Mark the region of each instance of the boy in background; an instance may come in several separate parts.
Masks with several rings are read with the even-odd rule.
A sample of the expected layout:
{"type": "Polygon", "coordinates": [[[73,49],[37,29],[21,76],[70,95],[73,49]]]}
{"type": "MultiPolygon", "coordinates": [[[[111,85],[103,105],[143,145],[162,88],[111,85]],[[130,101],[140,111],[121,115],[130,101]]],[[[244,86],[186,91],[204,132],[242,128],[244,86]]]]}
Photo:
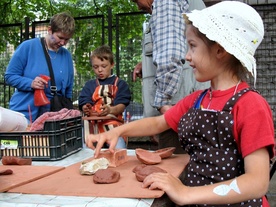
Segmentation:
{"type": "MultiPolygon", "coordinates": [[[[85,115],[89,117],[103,117],[103,120],[97,122],[98,133],[102,133],[120,125],[124,122],[122,114],[127,106],[130,104],[131,94],[127,83],[116,76],[111,74],[112,69],[115,64],[114,59],[114,55],[111,50],[109,46],[104,45],[95,49],[92,53],[90,59],[92,67],[95,73],[97,78],[87,81],[84,86],[80,94],[79,99],[79,109],[82,110],[85,115]],[[104,119],[108,117],[112,119],[104,119]]],[[[126,138],[120,137],[116,148],[126,148],[126,138]]]]}

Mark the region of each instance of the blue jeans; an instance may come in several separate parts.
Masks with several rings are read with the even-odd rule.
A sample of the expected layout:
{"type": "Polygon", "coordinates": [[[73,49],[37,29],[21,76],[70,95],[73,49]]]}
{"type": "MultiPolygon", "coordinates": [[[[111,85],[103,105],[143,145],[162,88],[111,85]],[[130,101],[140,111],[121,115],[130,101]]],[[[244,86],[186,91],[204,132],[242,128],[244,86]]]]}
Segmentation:
{"type": "Polygon", "coordinates": [[[118,141],[115,148],[118,149],[122,149],[126,148],[126,144],[124,139],[121,137],[119,137],[118,141]]]}
{"type": "MultiPolygon", "coordinates": [[[[115,147],[117,149],[126,149],[127,148],[126,145],[125,140],[121,137],[120,136],[115,147]]],[[[103,145],[103,148],[109,148],[110,145],[106,143],[103,145]]],[[[96,146],[95,144],[94,146],[96,146]]]]}

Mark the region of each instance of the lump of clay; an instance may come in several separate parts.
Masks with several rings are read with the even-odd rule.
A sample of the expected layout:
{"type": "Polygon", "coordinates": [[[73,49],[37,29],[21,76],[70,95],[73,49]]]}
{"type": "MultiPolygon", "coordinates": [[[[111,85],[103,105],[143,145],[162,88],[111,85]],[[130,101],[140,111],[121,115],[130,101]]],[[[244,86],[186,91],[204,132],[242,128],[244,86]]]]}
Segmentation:
{"type": "Polygon", "coordinates": [[[109,161],[109,167],[117,167],[127,162],[127,150],[125,149],[116,149],[114,153],[112,153],[108,150],[104,150],[99,153],[98,158],[104,157],[105,158],[109,161]]]}
{"type": "Polygon", "coordinates": [[[141,182],[143,182],[145,178],[149,175],[153,173],[162,172],[162,173],[166,173],[167,171],[159,167],[150,165],[139,165],[137,166],[132,170],[135,174],[137,180],[141,182]]]}
{"type": "Polygon", "coordinates": [[[0,170],[0,176],[3,175],[9,175],[13,174],[13,171],[11,169],[8,169],[4,170],[0,170]]]}
{"type": "Polygon", "coordinates": [[[120,173],[116,171],[109,169],[102,169],[98,170],[94,175],[93,178],[93,182],[96,184],[109,184],[118,182],[120,178],[120,173]]]}
{"type": "Polygon", "coordinates": [[[160,159],[164,159],[170,157],[172,155],[176,148],[174,147],[166,147],[168,148],[163,148],[155,151],[153,152],[157,154],[162,158],[160,159]]]}
{"type": "Polygon", "coordinates": [[[30,158],[23,158],[12,156],[3,156],[2,159],[2,164],[5,165],[31,165],[32,163],[32,159],[30,158]]]}
{"type": "Polygon", "coordinates": [[[137,166],[133,168],[132,172],[135,173],[141,170],[148,165],[142,164],[141,165],[137,165],[137,166]]]}
{"type": "Polygon", "coordinates": [[[160,163],[162,159],[161,158],[159,155],[159,154],[151,152],[150,151],[139,148],[138,147],[135,151],[137,159],[141,162],[148,165],[151,165],[160,163]]]}
{"type": "Polygon", "coordinates": [[[103,169],[107,169],[109,165],[109,161],[105,158],[100,158],[96,159],[91,160],[93,161],[87,162],[82,162],[81,165],[80,170],[79,168],[80,174],[85,175],[91,175],[95,174],[98,170],[103,169]]]}

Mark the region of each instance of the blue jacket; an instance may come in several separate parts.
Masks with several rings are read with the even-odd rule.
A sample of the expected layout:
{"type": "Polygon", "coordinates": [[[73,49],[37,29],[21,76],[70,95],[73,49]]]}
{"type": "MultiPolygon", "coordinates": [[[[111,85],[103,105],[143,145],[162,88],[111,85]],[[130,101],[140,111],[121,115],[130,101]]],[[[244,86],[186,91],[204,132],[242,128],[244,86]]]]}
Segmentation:
{"type": "MultiPolygon", "coordinates": [[[[9,105],[10,109],[24,114],[28,120],[29,118],[29,112],[28,107],[30,106],[33,122],[38,116],[40,107],[34,106],[34,91],[31,87],[32,82],[37,76],[42,75],[47,75],[50,77],[49,71],[42,46],[39,38],[34,38],[23,42],[18,46],[11,59],[5,73],[5,80],[7,84],[15,88],[15,91],[10,100],[9,105]]],[[[60,47],[57,53],[53,51],[49,51],[51,57],[52,57],[51,61],[53,69],[58,93],[72,99],[74,76],[74,71],[72,57],[69,51],[63,47],[60,47]]],[[[53,97],[50,92],[50,80],[49,82],[48,88],[45,88],[45,93],[49,100],[53,97]]],[[[50,109],[50,105],[46,105],[46,111],[50,109]]]]}

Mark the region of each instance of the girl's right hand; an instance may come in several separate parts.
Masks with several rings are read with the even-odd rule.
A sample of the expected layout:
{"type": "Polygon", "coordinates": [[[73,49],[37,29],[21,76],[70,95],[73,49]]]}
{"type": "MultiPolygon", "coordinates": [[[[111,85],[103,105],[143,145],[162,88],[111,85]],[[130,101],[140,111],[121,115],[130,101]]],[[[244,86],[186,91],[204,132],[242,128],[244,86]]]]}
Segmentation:
{"type": "Polygon", "coordinates": [[[94,156],[96,159],[101,150],[101,149],[105,143],[109,144],[109,151],[112,153],[116,152],[115,151],[115,147],[117,143],[119,136],[115,131],[116,128],[115,128],[111,130],[103,133],[97,134],[90,134],[85,137],[85,142],[87,147],[92,148],[90,149],[95,150],[94,155],[94,156]],[[94,143],[97,143],[95,148],[94,143]]]}

